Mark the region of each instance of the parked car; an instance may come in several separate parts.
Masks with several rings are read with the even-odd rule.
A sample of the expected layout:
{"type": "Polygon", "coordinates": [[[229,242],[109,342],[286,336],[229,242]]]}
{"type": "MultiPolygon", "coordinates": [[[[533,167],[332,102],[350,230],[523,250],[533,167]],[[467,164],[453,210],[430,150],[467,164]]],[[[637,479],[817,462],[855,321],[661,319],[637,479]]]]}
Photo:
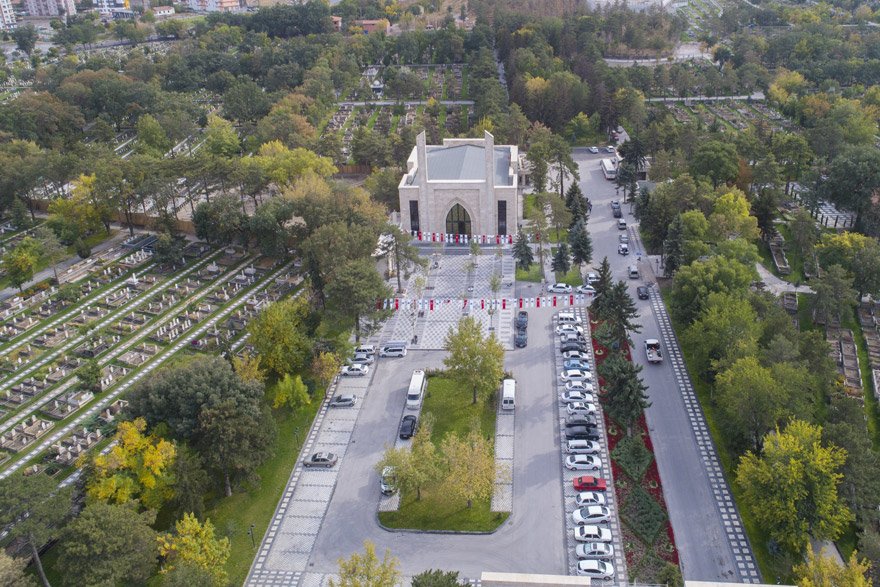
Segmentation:
{"type": "Polygon", "coordinates": [[[616,149],[614,146],[610,145],[609,145],[605,147],[606,152],[609,153],[616,153],[616,149]]]}
{"type": "Polygon", "coordinates": [[[568,360],[573,360],[588,361],[589,355],[585,352],[573,350],[574,351],[565,351],[562,353],[563,359],[568,360]]]}
{"type": "Polygon", "coordinates": [[[645,300],[649,299],[649,288],[646,286],[637,286],[637,297],[640,299],[645,300]]]}
{"type": "Polygon", "coordinates": [[[572,517],[573,522],[578,525],[591,524],[606,523],[610,521],[611,515],[610,511],[606,506],[592,505],[579,508],[573,512],[572,517]]]}
{"type": "Polygon", "coordinates": [[[609,559],[613,557],[614,553],[614,549],[612,545],[607,543],[598,542],[592,543],[588,542],[586,543],[578,544],[575,549],[576,556],[580,559],[609,559]]]}
{"type": "Polygon", "coordinates": [[[592,384],[588,382],[584,381],[568,381],[564,387],[565,391],[580,391],[584,393],[591,394],[594,392],[594,388],[592,384]]]}
{"type": "Polygon", "coordinates": [[[560,335],[570,333],[583,334],[584,331],[582,326],[577,325],[573,324],[561,324],[556,327],[555,331],[557,335],[560,335]]]}
{"type": "Polygon", "coordinates": [[[555,283],[549,286],[547,291],[550,293],[564,294],[568,294],[572,293],[573,289],[571,285],[566,284],[562,283],[555,283]]]}
{"type": "Polygon", "coordinates": [[[356,395],[348,394],[342,394],[334,396],[329,403],[329,407],[334,408],[352,407],[356,405],[357,399],[356,395]]]}
{"type": "Polygon", "coordinates": [[[586,279],[587,284],[592,285],[593,285],[599,281],[598,275],[594,272],[588,272],[586,279]]]}
{"type": "Polygon", "coordinates": [[[619,243],[617,249],[619,254],[624,256],[629,255],[629,248],[627,243],[619,243]]]}
{"type": "Polygon", "coordinates": [[[342,376],[366,376],[369,372],[369,366],[361,364],[353,364],[351,365],[346,365],[342,367],[340,372],[342,376]]]}
{"type": "Polygon", "coordinates": [[[595,428],[590,428],[581,426],[583,427],[565,428],[565,435],[567,440],[579,439],[581,440],[598,441],[600,440],[600,436],[598,432],[595,428]]]}
{"type": "Polygon", "coordinates": [[[588,148],[588,151],[593,154],[595,154],[599,153],[599,151],[598,147],[594,146],[592,146],[588,148]]]}
{"type": "Polygon", "coordinates": [[[592,415],[598,413],[597,407],[594,403],[582,402],[573,402],[566,405],[566,412],[570,415],[592,415]]]}
{"type": "Polygon", "coordinates": [[[611,542],[612,538],[611,531],[607,528],[594,525],[584,525],[582,526],[577,526],[574,530],[574,539],[580,542],[591,542],[595,541],[602,542],[611,542]]]}
{"type": "Polygon", "coordinates": [[[336,465],[338,458],[334,453],[324,452],[319,452],[313,454],[303,462],[303,466],[308,468],[317,467],[331,468],[336,465]]]}
{"type": "Polygon", "coordinates": [[[577,454],[567,456],[565,460],[565,467],[570,470],[575,470],[594,471],[601,470],[602,464],[601,460],[596,455],[577,454]]]}
{"type": "Polygon", "coordinates": [[[583,334],[571,332],[560,335],[560,344],[564,344],[568,343],[573,342],[579,343],[585,345],[587,344],[587,340],[583,334]]]}
{"type": "Polygon", "coordinates": [[[629,238],[627,234],[619,234],[619,243],[623,243],[628,244],[629,242],[629,238]]]}
{"type": "Polygon", "coordinates": [[[370,365],[374,363],[374,355],[370,354],[360,353],[356,353],[351,360],[351,364],[359,364],[370,365]]]}
{"type": "Polygon", "coordinates": [[[585,576],[598,579],[607,580],[611,580],[614,575],[614,569],[612,563],[600,560],[587,559],[578,561],[576,569],[576,574],[580,576],[585,576]]]}
{"type": "Polygon", "coordinates": [[[607,481],[603,478],[588,475],[585,475],[574,478],[573,482],[573,487],[575,491],[598,491],[605,492],[607,488],[607,481]]]}
{"type": "Polygon", "coordinates": [[[584,353],[587,351],[586,344],[576,341],[567,341],[561,344],[560,349],[562,353],[570,351],[578,351],[584,353]]]}
{"type": "Polygon", "coordinates": [[[579,415],[568,417],[565,422],[565,427],[569,428],[582,426],[589,427],[598,428],[598,422],[595,416],[591,415],[579,415]]]}
{"type": "Polygon", "coordinates": [[[576,293],[580,294],[591,295],[595,295],[595,288],[591,285],[580,285],[575,289],[576,293]]]}
{"type": "Polygon", "coordinates": [[[565,359],[563,362],[563,369],[571,369],[590,370],[591,366],[588,360],[582,359],[576,359],[565,359]]]}
{"type": "Polygon", "coordinates": [[[399,439],[408,439],[415,435],[418,421],[417,416],[409,414],[404,416],[401,422],[399,432],[399,439]]]}
{"type": "Polygon", "coordinates": [[[617,226],[618,230],[625,230],[627,229],[627,225],[626,221],[622,218],[619,218],[617,222],[617,226]]]}
{"type": "Polygon", "coordinates": [[[606,503],[605,495],[603,493],[590,491],[591,492],[579,492],[575,498],[575,503],[580,507],[591,506],[593,505],[604,506],[606,503]]]}
{"type": "Polygon", "coordinates": [[[573,391],[567,391],[563,392],[560,396],[561,401],[566,404],[576,402],[592,402],[594,397],[590,394],[579,390],[575,390],[573,391]]]}
{"type": "Polygon", "coordinates": [[[360,345],[353,351],[357,354],[362,354],[375,355],[378,349],[373,345],[360,345]]]}
{"type": "Polygon", "coordinates": [[[563,381],[584,381],[588,382],[592,381],[592,375],[589,371],[576,369],[568,369],[563,371],[560,375],[560,379],[563,381]]]}
{"type": "Polygon", "coordinates": [[[380,490],[383,495],[393,495],[397,490],[396,476],[394,467],[390,466],[387,466],[383,468],[380,478],[380,490]]]}
{"type": "Polygon", "coordinates": [[[515,340],[514,340],[516,348],[525,348],[528,342],[527,329],[517,329],[515,336],[515,340]]]}
{"type": "Polygon", "coordinates": [[[526,329],[528,325],[528,312],[523,310],[517,312],[515,323],[515,327],[518,329],[526,329]]]}
{"type": "Polygon", "coordinates": [[[581,440],[569,440],[566,444],[566,452],[570,454],[597,454],[602,450],[599,444],[594,442],[581,440]]]}
{"type": "Polygon", "coordinates": [[[382,347],[379,352],[379,357],[397,357],[397,358],[406,356],[407,352],[406,346],[402,344],[391,344],[382,347]]]}

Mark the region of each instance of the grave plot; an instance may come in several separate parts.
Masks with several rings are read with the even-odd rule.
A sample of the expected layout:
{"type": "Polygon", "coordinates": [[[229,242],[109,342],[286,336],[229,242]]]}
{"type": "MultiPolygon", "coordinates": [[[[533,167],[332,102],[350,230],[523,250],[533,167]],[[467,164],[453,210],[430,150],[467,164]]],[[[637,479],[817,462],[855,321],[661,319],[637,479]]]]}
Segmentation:
{"type": "Polygon", "coordinates": [[[101,374],[101,378],[99,384],[102,391],[107,389],[114,384],[117,380],[122,378],[129,374],[131,368],[109,364],[102,369],[101,374]]]}
{"type": "Polygon", "coordinates": [[[223,255],[217,262],[217,264],[223,267],[229,267],[239,264],[247,255],[247,254],[244,248],[239,246],[233,245],[223,250],[223,255]]]}
{"type": "Polygon", "coordinates": [[[138,266],[147,261],[152,259],[152,253],[144,250],[138,250],[124,257],[117,262],[125,268],[131,269],[138,266]]]}
{"type": "Polygon", "coordinates": [[[217,306],[209,303],[200,303],[189,308],[181,315],[195,323],[205,320],[208,316],[217,310],[217,306]]]}
{"type": "Polygon", "coordinates": [[[70,357],[64,356],[51,366],[46,376],[47,382],[54,384],[70,375],[87,361],[79,357],[70,357]]]}
{"type": "Polygon", "coordinates": [[[127,335],[136,331],[146,324],[148,317],[142,313],[132,312],[125,316],[119,321],[113,324],[109,329],[113,332],[120,335],[127,335]]]}
{"type": "Polygon", "coordinates": [[[98,422],[104,425],[108,425],[115,421],[116,417],[128,407],[129,403],[127,400],[122,399],[118,399],[101,411],[98,417],[98,422]]]}
{"type": "Polygon", "coordinates": [[[51,454],[52,461],[56,464],[65,467],[75,464],[78,458],[87,451],[103,440],[103,435],[100,429],[90,431],[86,427],[82,427],[71,435],[52,445],[51,454]]]}
{"type": "Polygon", "coordinates": [[[41,320],[50,318],[67,309],[73,306],[71,302],[64,300],[50,299],[34,309],[34,316],[38,317],[41,320]]]}
{"type": "Polygon", "coordinates": [[[143,343],[133,349],[128,351],[119,358],[118,361],[130,366],[135,367],[139,366],[155,355],[159,351],[159,347],[155,344],[143,343]]]}
{"type": "Polygon", "coordinates": [[[33,345],[44,348],[53,348],[62,344],[72,337],[76,336],[77,333],[75,329],[65,324],[55,328],[51,328],[33,339],[33,345]]]}
{"type": "Polygon", "coordinates": [[[57,420],[63,418],[82,407],[94,398],[94,393],[87,390],[67,391],[39,407],[39,411],[48,416],[57,420]]]}
{"type": "Polygon", "coordinates": [[[157,343],[165,345],[172,343],[183,335],[193,324],[190,320],[184,318],[176,317],[169,322],[161,326],[149,336],[149,339],[157,343]]]}
{"type": "Polygon", "coordinates": [[[192,295],[201,285],[198,280],[190,278],[177,284],[165,291],[171,294],[175,295],[181,299],[192,295]]]}
{"type": "Polygon", "coordinates": [[[173,307],[179,302],[179,298],[174,294],[162,293],[153,297],[153,299],[146,304],[139,307],[138,311],[151,316],[155,316],[167,312],[169,308],[173,307]]]}
{"type": "Polygon", "coordinates": [[[35,378],[30,378],[0,393],[0,404],[10,407],[14,407],[26,402],[37,395],[42,393],[49,385],[46,380],[39,380],[35,378]]]}
{"type": "Polygon", "coordinates": [[[49,432],[54,426],[53,422],[41,419],[35,416],[31,416],[23,422],[15,427],[10,431],[0,435],[0,448],[13,452],[17,452],[25,448],[49,432]]]}
{"type": "Polygon", "coordinates": [[[0,327],[0,341],[7,341],[22,334],[37,324],[39,321],[36,317],[29,315],[16,316],[0,327]]]}
{"type": "Polygon", "coordinates": [[[34,347],[29,343],[16,348],[9,352],[4,356],[0,358],[0,370],[8,373],[12,373],[28,365],[38,357],[42,353],[41,349],[34,347]]]}
{"type": "Polygon", "coordinates": [[[120,338],[118,335],[100,335],[94,337],[73,349],[74,354],[83,359],[93,359],[107,351],[115,344],[119,342],[120,338]]]}
{"type": "Polygon", "coordinates": [[[85,326],[105,317],[109,314],[110,310],[102,305],[98,304],[93,304],[81,309],[80,313],[74,316],[70,322],[73,326],[78,327],[85,326]]]}
{"type": "Polygon", "coordinates": [[[211,251],[211,247],[208,243],[201,241],[197,241],[188,244],[183,251],[184,256],[189,259],[198,259],[209,253],[211,251]]]}

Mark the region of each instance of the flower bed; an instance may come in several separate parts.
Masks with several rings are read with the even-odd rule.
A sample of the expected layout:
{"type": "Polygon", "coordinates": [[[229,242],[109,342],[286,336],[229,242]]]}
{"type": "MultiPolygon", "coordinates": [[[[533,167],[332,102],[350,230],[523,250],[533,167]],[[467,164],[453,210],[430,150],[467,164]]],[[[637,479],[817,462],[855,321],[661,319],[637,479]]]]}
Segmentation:
{"type": "MultiPolygon", "coordinates": [[[[654,455],[654,448],[643,413],[633,428],[633,438],[627,438],[624,429],[603,412],[608,441],[608,450],[611,457],[611,471],[618,500],[618,510],[622,523],[621,532],[629,578],[652,582],[659,577],[669,563],[678,567],[679,558],[662,488],[662,484],[654,455]]],[[[597,369],[609,355],[611,351],[592,338],[592,344],[597,369]]],[[[607,400],[604,377],[597,377],[599,402],[603,403],[607,400]]],[[[631,350],[627,344],[621,350],[628,361],[632,361],[631,350]]],[[[599,325],[596,321],[590,321],[594,332],[599,325]]]]}

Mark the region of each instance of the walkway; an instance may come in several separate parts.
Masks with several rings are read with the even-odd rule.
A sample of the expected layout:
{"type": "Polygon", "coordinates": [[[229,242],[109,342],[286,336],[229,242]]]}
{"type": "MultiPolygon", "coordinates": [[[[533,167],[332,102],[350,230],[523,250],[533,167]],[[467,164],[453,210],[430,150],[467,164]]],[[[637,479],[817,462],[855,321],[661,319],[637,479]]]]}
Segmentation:
{"type": "MultiPolygon", "coordinates": [[[[338,106],[342,107],[346,106],[351,107],[378,106],[398,106],[396,105],[413,106],[425,105],[429,102],[426,100],[408,100],[404,101],[388,100],[374,100],[372,101],[347,101],[339,102],[338,106]]],[[[438,100],[437,103],[441,105],[452,106],[472,106],[476,103],[472,100],[438,100]]]]}
{"type": "Polygon", "coordinates": [[[755,267],[758,273],[760,279],[766,286],[767,290],[778,296],[784,292],[807,293],[816,293],[809,286],[797,286],[774,275],[760,263],[756,263],[755,267]]]}
{"type": "Polygon", "coordinates": [[[659,98],[649,98],[644,101],[648,102],[674,103],[677,102],[713,102],[735,100],[765,101],[765,96],[762,91],[757,91],[750,95],[718,96],[695,96],[680,98],[661,97],[659,98]]]}

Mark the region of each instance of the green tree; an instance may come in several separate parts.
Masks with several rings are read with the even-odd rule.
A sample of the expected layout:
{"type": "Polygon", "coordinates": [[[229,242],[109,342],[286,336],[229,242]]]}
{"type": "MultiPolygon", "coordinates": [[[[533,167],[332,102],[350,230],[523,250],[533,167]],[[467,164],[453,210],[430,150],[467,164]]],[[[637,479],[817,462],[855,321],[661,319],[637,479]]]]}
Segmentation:
{"type": "Polygon", "coordinates": [[[362,333],[373,329],[377,323],[385,314],[377,309],[377,301],[390,298],[392,294],[391,288],[386,285],[370,258],[346,260],[335,268],[325,288],[328,305],[337,316],[353,320],[356,340],[359,341],[362,333]]]}
{"type": "Polygon", "coordinates": [[[780,132],[773,135],[771,141],[771,150],[776,156],[777,161],[781,164],[785,181],[785,194],[789,193],[792,182],[799,180],[804,169],[808,167],[813,156],[812,152],[807,141],[802,135],[788,132],[780,132]]]}
{"type": "Polygon", "coordinates": [[[67,249],[60,243],[53,230],[44,225],[40,225],[34,231],[34,237],[39,244],[38,248],[41,254],[41,258],[51,265],[56,283],[58,283],[57,264],[68,257],[67,249]]]}
{"type": "Polygon", "coordinates": [[[386,466],[394,467],[397,486],[404,494],[415,493],[417,502],[421,499],[421,488],[426,485],[435,481],[441,476],[441,457],[431,437],[433,426],[430,417],[424,416],[414,437],[410,449],[404,448],[388,447],[376,467],[377,472],[381,473],[386,466]]]}
{"type": "Polygon", "coordinates": [[[504,349],[492,334],[483,337],[481,323],[471,316],[466,316],[459,321],[457,331],[450,330],[445,339],[444,347],[449,353],[443,361],[449,375],[462,386],[471,388],[473,393],[472,403],[476,405],[479,395],[487,396],[495,391],[503,375],[504,349]]]}
{"type": "Polygon", "coordinates": [[[25,237],[21,242],[3,256],[2,261],[2,267],[9,278],[12,284],[22,290],[24,284],[31,279],[32,279],[38,266],[40,256],[39,243],[34,239],[30,237],[25,237]]]}
{"type": "Polygon", "coordinates": [[[410,266],[425,268],[428,262],[426,258],[421,256],[418,248],[410,244],[411,236],[395,225],[389,224],[387,228],[387,233],[391,239],[389,245],[390,249],[389,254],[393,257],[394,261],[397,283],[397,292],[403,293],[402,278],[404,273],[409,273],[410,266]]]}
{"type": "Polygon", "coordinates": [[[621,425],[626,428],[628,436],[632,436],[633,427],[645,409],[651,405],[646,395],[647,389],[639,375],[642,367],[627,360],[620,352],[616,352],[603,362],[606,398],[605,405],[608,415],[621,425]]]}
{"type": "Polygon", "coordinates": [[[25,571],[28,561],[24,558],[14,558],[6,554],[5,550],[0,550],[0,584],[18,587],[35,587],[36,583],[31,576],[27,575],[25,571]]]}
{"type": "Polygon", "coordinates": [[[762,332],[762,323],[749,301],[742,295],[718,293],[713,293],[708,296],[704,310],[694,322],[684,331],[683,338],[685,345],[693,350],[695,366],[700,374],[707,374],[712,378],[714,374],[726,369],[737,359],[757,355],[759,342],[762,332]]]}
{"type": "Polygon", "coordinates": [[[234,157],[240,154],[240,141],[237,133],[230,122],[215,115],[208,115],[208,122],[205,133],[205,149],[210,155],[222,157],[234,157]]]}
{"type": "Polygon", "coordinates": [[[856,227],[862,230],[864,217],[871,207],[873,195],[880,187],[880,153],[875,149],[859,147],[846,150],[832,161],[828,169],[827,178],[822,184],[822,190],[832,202],[842,209],[856,212],[856,227]]]}
{"type": "Polygon", "coordinates": [[[300,375],[292,376],[286,373],[283,378],[276,384],[273,405],[275,409],[286,406],[292,410],[296,411],[311,402],[307,387],[303,382],[300,375]]]}
{"type": "Polygon", "coordinates": [[[102,370],[97,360],[92,359],[86,362],[76,370],[77,379],[80,385],[85,388],[94,391],[100,391],[101,387],[102,370]]]}
{"type": "Polygon", "coordinates": [[[641,325],[635,320],[639,315],[634,302],[628,291],[627,285],[622,281],[617,281],[603,297],[602,301],[593,312],[597,319],[605,321],[602,326],[603,334],[614,348],[620,348],[628,342],[628,332],[638,333],[641,329],[641,325]]]}
{"type": "Polygon", "coordinates": [[[569,248],[566,242],[561,242],[557,247],[552,260],[552,267],[553,271],[566,275],[571,268],[571,258],[569,248]]]}
{"type": "Polygon", "coordinates": [[[770,370],[762,366],[755,357],[744,357],[733,363],[729,369],[718,374],[716,382],[718,405],[724,417],[723,422],[731,437],[739,438],[739,443],[747,445],[756,452],[761,450],[761,444],[765,437],[785,414],[787,397],[783,389],[774,378],[770,370]]]}
{"type": "Polygon", "coordinates": [[[130,584],[142,584],[150,577],[157,564],[156,547],[157,534],[150,526],[155,522],[155,512],[139,513],[129,506],[95,503],[87,506],[66,528],[61,542],[57,565],[63,576],[64,583],[69,585],[130,584]]]}
{"type": "Polygon", "coordinates": [[[807,548],[807,560],[794,567],[793,571],[796,577],[798,587],[872,587],[872,581],[866,576],[872,565],[867,559],[859,559],[856,551],[852,552],[846,564],[841,565],[834,556],[821,553],[815,553],[811,544],[807,548]]]}
{"type": "Polygon", "coordinates": [[[821,277],[813,282],[813,287],[815,294],[813,311],[815,320],[827,323],[832,320],[840,321],[843,309],[857,305],[856,292],[852,287],[852,276],[848,274],[844,268],[836,264],[826,268],[821,277]]]}
{"type": "Polygon", "coordinates": [[[186,515],[175,523],[175,532],[159,536],[158,540],[160,556],[165,557],[162,573],[172,572],[176,566],[191,565],[200,568],[208,573],[214,586],[221,587],[227,584],[227,574],[225,566],[230,554],[229,538],[216,539],[214,525],[208,520],[201,524],[191,513],[186,515]]]}
{"type": "Polygon", "coordinates": [[[842,477],[839,470],[846,460],[846,452],[833,445],[821,445],[821,428],[799,420],[792,420],[783,431],[778,429],[765,437],[763,452],[759,455],[750,451],[741,457],[736,472],[736,481],[743,489],[743,502],[750,510],[757,523],[767,530],[771,538],[793,553],[803,552],[812,537],[820,540],[837,538],[852,519],[852,514],[839,498],[837,489],[842,477]]]}
{"type": "Polygon", "coordinates": [[[231,119],[246,122],[254,122],[268,113],[272,103],[262,88],[250,79],[242,79],[233,84],[223,95],[224,114],[231,119]]]}
{"type": "Polygon", "coordinates": [[[690,324],[703,310],[711,293],[741,294],[746,291],[754,276],[754,269],[736,261],[717,256],[713,256],[704,261],[696,261],[678,270],[675,275],[671,297],[671,305],[674,316],[683,323],[690,324]]]}
{"type": "Polygon", "coordinates": [[[25,53],[30,56],[38,40],[38,34],[34,25],[29,23],[29,24],[17,27],[13,29],[11,35],[16,44],[17,49],[25,53]]]}
{"type": "Polygon", "coordinates": [[[701,144],[694,153],[691,160],[691,171],[693,175],[706,177],[711,181],[714,188],[723,183],[733,182],[738,173],[738,159],[735,146],[730,143],[713,140],[701,144]]]}
{"type": "Polygon", "coordinates": [[[175,237],[167,232],[162,232],[158,235],[158,239],[154,245],[154,260],[158,263],[174,267],[184,264],[184,241],[175,237]]]}
{"type": "Polygon", "coordinates": [[[395,587],[403,579],[399,569],[399,560],[391,555],[390,550],[386,549],[381,562],[376,555],[375,545],[370,540],[364,540],[365,553],[354,553],[347,559],[340,558],[338,562],[339,566],[339,580],[330,579],[330,587],[395,587]]]}
{"type": "Polygon", "coordinates": [[[663,252],[665,272],[667,276],[674,276],[676,271],[683,265],[684,257],[684,227],[682,219],[678,214],[669,226],[666,238],[663,242],[663,252]]]}
{"type": "Polygon", "coordinates": [[[243,237],[246,233],[247,219],[242,211],[241,202],[232,195],[216,197],[212,200],[199,203],[191,217],[198,237],[203,239],[210,243],[221,246],[226,246],[235,242],[243,237]]]}
{"type": "Polygon", "coordinates": [[[137,140],[135,148],[139,153],[157,158],[162,158],[171,147],[172,143],[167,134],[158,121],[154,117],[149,114],[144,114],[138,119],[136,127],[137,135],[137,140]]]}
{"type": "Polygon", "coordinates": [[[301,296],[278,301],[265,307],[248,325],[248,330],[251,334],[251,340],[265,369],[280,376],[285,373],[302,371],[311,355],[312,347],[305,325],[309,311],[308,300],[301,296]]]}
{"type": "Polygon", "coordinates": [[[210,489],[210,479],[203,467],[202,458],[184,443],[177,447],[177,454],[173,464],[172,474],[174,478],[174,493],[173,504],[176,517],[180,517],[187,513],[190,513],[202,520],[205,510],[204,497],[210,489]]]}
{"type": "Polygon", "coordinates": [[[570,226],[573,222],[574,216],[567,206],[564,200],[560,197],[548,197],[547,199],[550,206],[550,219],[556,231],[556,240],[560,242],[560,232],[563,227],[570,226]]]}
{"type": "Polygon", "coordinates": [[[520,231],[515,241],[513,252],[514,258],[516,259],[517,267],[524,271],[528,271],[534,261],[534,256],[528,241],[528,237],[526,233],[520,231]]]}
{"type": "Polygon", "coordinates": [[[759,234],[757,219],[751,215],[749,202],[745,195],[738,190],[733,190],[719,197],[714,203],[713,210],[708,219],[710,226],[710,235],[719,243],[729,239],[740,238],[747,240],[753,240],[758,238],[759,234]]]}
{"type": "Polygon", "coordinates": [[[459,577],[459,572],[455,571],[444,571],[431,569],[413,576],[411,580],[412,587],[463,587],[464,583],[460,582],[459,577]]]}
{"type": "Polygon", "coordinates": [[[56,480],[46,475],[28,475],[13,474],[0,481],[0,525],[8,529],[8,538],[21,540],[30,550],[33,562],[44,587],[50,587],[44,571],[39,552],[42,546],[60,535],[64,524],[72,514],[72,487],[59,488],[56,480]]]}
{"type": "Polygon", "coordinates": [[[497,470],[492,443],[475,428],[464,439],[453,433],[446,434],[441,444],[441,452],[443,456],[445,475],[442,485],[442,494],[451,501],[466,501],[467,507],[471,508],[475,500],[489,500],[493,494],[497,470]]]}
{"type": "Polygon", "coordinates": [[[383,205],[390,211],[399,211],[400,205],[398,185],[400,183],[402,174],[401,170],[395,167],[387,167],[376,169],[366,178],[364,186],[374,201],[383,205]]]}
{"type": "Polygon", "coordinates": [[[572,260],[576,265],[589,264],[592,260],[593,246],[585,221],[579,220],[570,229],[568,238],[571,251],[572,260]]]}

